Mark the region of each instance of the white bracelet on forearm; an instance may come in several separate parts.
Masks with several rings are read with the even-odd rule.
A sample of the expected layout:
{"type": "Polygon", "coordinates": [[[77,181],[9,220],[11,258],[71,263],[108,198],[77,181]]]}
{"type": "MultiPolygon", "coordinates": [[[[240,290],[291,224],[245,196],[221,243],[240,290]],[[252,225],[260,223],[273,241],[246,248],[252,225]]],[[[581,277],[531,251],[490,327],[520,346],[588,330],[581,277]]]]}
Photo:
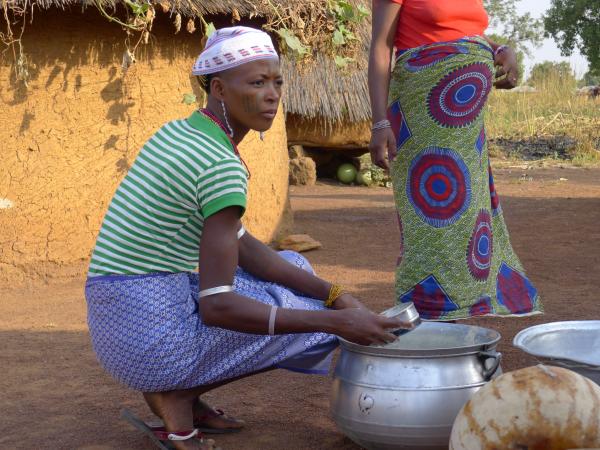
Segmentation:
{"type": "Polygon", "coordinates": [[[217,294],[219,293],[232,292],[234,289],[232,285],[222,285],[224,286],[219,286],[199,291],[198,297],[200,298],[208,296],[217,294]]]}
{"type": "Polygon", "coordinates": [[[268,334],[272,336],[273,335],[275,334],[275,323],[276,315],[278,307],[272,304],[269,316],[268,329],[268,334]]]}
{"type": "Polygon", "coordinates": [[[244,235],[246,231],[244,227],[243,228],[243,224],[237,232],[237,236],[238,240],[244,235]]]}

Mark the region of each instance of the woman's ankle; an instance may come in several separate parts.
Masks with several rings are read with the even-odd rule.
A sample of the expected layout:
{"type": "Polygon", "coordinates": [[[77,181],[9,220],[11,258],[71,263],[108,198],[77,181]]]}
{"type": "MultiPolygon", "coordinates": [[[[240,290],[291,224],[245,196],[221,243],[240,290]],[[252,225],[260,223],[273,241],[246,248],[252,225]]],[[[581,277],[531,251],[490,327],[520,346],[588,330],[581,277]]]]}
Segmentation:
{"type": "Polygon", "coordinates": [[[193,427],[193,423],[192,406],[194,401],[194,397],[190,395],[185,395],[185,391],[170,391],[168,392],[144,393],[144,399],[153,413],[160,417],[168,431],[178,432],[185,431],[192,431],[193,427]]]}

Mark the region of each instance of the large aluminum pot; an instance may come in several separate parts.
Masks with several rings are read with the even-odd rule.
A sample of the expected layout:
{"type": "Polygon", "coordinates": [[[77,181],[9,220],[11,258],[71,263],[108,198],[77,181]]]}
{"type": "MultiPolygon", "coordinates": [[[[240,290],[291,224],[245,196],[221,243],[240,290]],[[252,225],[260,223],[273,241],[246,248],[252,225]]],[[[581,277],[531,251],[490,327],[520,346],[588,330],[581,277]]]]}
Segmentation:
{"type": "Polygon", "coordinates": [[[424,450],[447,449],[452,426],[456,415],[469,398],[487,382],[501,372],[500,366],[501,354],[495,351],[501,335],[494,330],[473,326],[435,322],[425,322],[414,330],[402,336],[394,343],[383,346],[362,346],[341,339],[341,353],[336,365],[331,402],[331,411],[338,428],[360,446],[373,450],[386,449],[424,450]]]}
{"type": "Polygon", "coordinates": [[[590,379],[600,386],[600,320],[585,320],[583,321],[568,321],[554,322],[533,326],[520,331],[513,339],[513,345],[527,353],[533,355],[540,363],[560,366],[574,371],[590,379]]]}

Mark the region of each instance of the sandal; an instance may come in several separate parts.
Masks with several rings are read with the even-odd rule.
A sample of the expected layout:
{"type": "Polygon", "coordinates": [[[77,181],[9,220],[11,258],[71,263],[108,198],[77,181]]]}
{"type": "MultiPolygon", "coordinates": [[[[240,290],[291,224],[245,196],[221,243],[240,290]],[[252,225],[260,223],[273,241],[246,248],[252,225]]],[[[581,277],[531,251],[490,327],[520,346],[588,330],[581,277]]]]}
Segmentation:
{"type": "MultiPolygon", "coordinates": [[[[154,426],[146,423],[140,419],[127,409],[123,409],[121,412],[121,417],[147,436],[153,444],[155,444],[160,450],[173,450],[174,448],[170,443],[173,441],[183,441],[191,439],[198,439],[201,443],[205,442],[203,438],[202,433],[197,429],[175,432],[166,430],[164,426],[154,426]]],[[[206,440],[207,445],[213,445],[214,441],[210,440],[206,440]]]]}
{"type": "Polygon", "coordinates": [[[235,428],[234,427],[224,428],[219,428],[203,425],[204,422],[208,420],[213,418],[226,416],[222,418],[228,418],[222,410],[218,409],[213,410],[211,409],[206,412],[199,417],[194,419],[194,427],[203,433],[208,434],[222,434],[235,433],[240,432],[244,426],[235,428]]]}

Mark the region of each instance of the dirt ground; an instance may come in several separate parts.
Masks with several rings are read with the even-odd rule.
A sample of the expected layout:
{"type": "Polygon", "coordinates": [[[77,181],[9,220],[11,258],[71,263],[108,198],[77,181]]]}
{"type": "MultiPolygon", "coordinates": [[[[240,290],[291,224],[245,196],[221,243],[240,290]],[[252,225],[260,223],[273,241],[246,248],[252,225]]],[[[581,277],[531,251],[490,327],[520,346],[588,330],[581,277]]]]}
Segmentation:
{"type": "MultiPolygon", "coordinates": [[[[140,395],[121,387],[102,371],[92,352],[86,327],[86,314],[81,279],[68,285],[38,288],[35,292],[2,292],[0,309],[0,448],[34,449],[39,448],[99,450],[152,448],[148,441],[119,418],[120,408],[127,407],[146,417],[150,417],[140,395]]],[[[599,319],[600,313],[600,169],[538,169],[531,171],[504,168],[495,174],[498,190],[514,246],[543,299],[547,314],[525,319],[479,319],[471,322],[496,329],[503,335],[500,348],[504,355],[503,367],[506,371],[533,364],[533,360],[511,347],[512,337],[522,328],[542,322],[577,319],[599,319]]],[[[390,189],[319,185],[312,187],[293,187],[292,194],[296,232],[307,233],[323,243],[323,249],[306,254],[322,277],[344,284],[377,311],[393,304],[393,268],[397,256],[398,236],[390,189]]],[[[231,384],[205,396],[211,403],[247,421],[247,429],[241,434],[217,437],[218,444],[224,449],[357,449],[355,445],[337,431],[327,412],[331,378],[299,375],[282,371],[275,371],[231,384]]]]}

